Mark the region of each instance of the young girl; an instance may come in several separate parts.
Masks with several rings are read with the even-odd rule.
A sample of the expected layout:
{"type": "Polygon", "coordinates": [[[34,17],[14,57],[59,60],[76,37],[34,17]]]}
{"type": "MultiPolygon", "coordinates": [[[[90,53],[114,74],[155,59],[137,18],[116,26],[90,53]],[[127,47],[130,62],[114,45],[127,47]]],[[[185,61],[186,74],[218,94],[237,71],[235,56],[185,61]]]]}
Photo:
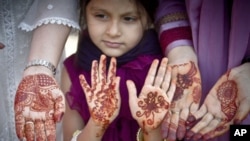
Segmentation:
{"type": "Polygon", "coordinates": [[[95,141],[103,140],[104,141],[135,141],[142,128],[141,134],[145,141],[158,141],[162,140],[160,133],[159,125],[167,112],[176,86],[170,82],[170,70],[167,66],[167,59],[163,58],[158,69],[158,59],[162,58],[161,52],[156,34],[153,29],[149,29],[153,18],[154,9],[157,5],[157,1],[153,0],[90,0],[86,2],[84,7],[85,11],[87,30],[83,31],[79,43],[77,52],[65,60],[64,64],[66,69],[63,71],[62,80],[62,90],[66,93],[67,103],[66,111],[63,120],[64,140],[95,141]],[[107,65],[110,65],[106,74],[107,65]],[[99,65],[97,61],[100,57],[99,65]]]}

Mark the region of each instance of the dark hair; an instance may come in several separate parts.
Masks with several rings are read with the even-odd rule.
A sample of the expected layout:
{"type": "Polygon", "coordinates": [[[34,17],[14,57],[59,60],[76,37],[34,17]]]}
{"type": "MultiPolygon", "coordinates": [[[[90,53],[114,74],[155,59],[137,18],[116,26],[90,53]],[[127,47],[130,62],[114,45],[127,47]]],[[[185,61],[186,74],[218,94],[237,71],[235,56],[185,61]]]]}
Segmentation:
{"type": "MultiPolygon", "coordinates": [[[[143,6],[143,7],[149,16],[149,21],[148,21],[149,23],[154,22],[155,13],[158,6],[158,0],[135,0],[135,2],[138,8],[140,8],[140,5],[143,6]]],[[[90,0],[80,0],[80,4],[81,8],[80,13],[80,24],[82,27],[86,24],[85,22],[86,12],[85,14],[86,7],[90,0]]]]}

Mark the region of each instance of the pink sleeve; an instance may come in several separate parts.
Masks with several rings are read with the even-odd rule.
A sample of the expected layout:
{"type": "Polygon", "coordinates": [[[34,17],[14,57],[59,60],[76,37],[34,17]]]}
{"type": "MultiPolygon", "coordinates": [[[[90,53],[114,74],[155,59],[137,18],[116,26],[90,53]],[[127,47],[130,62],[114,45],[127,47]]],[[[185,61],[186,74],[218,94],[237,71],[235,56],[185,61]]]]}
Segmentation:
{"type": "Polygon", "coordinates": [[[181,0],[159,0],[159,6],[157,10],[156,15],[155,26],[158,32],[160,41],[161,47],[164,53],[168,53],[172,48],[179,46],[192,46],[192,39],[191,28],[189,23],[187,14],[186,9],[185,1],[181,0]]]}

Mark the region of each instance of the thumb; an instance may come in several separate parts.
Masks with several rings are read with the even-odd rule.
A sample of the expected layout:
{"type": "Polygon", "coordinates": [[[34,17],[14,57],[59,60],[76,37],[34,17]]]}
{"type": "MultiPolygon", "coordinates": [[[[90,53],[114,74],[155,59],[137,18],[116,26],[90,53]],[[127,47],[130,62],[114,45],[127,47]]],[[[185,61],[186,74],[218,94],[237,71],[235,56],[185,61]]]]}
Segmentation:
{"type": "Polygon", "coordinates": [[[134,82],[130,80],[128,80],[126,81],[129,97],[129,104],[132,115],[135,115],[135,113],[137,110],[136,111],[137,107],[137,92],[134,82]]]}
{"type": "Polygon", "coordinates": [[[59,93],[55,99],[55,105],[54,110],[55,110],[54,114],[54,118],[55,122],[57,122],[61,121],[62,118],[64,114],[65,110],[65,98],[62,92],[60,90],[59,93]]]}
{"type": "Polygon", "coordinates": [[[248,114],[250,110],[249,107],[249,102],[248,104],[246,100],[246,103],[245,101],[241,103],[240,103],[239,107],[235,116],[234,121],[235,124],[238,124],[244,120],[248,114]]]}

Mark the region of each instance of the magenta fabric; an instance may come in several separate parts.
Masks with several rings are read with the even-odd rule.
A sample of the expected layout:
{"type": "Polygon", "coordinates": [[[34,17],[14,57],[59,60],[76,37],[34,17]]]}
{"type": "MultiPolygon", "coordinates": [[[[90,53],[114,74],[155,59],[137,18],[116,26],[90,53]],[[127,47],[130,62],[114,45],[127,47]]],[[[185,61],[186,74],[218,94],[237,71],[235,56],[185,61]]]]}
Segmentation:
{"type": "MultiPolygon", "coordinates": [[[[118,116],[111,124],[108,128],[103,137],[102,141],[136,141],[136,134],[139,127],[136,121],[132,118],[129,107],[128,102],[128,92],[126,84],[126,80],[133,80],[136,86],[138,94],[141,90],[145,79],[152,62],[155,59],[161,59],[163,56],[160,49],[160,45],[158,41],[156,31],[150,30],[144,33],[144,37],[138,45],[134,48],[122,56],[117,58],[117,76],[121,76],[120,85],[121,105],[120,112],[118,116]]],[[[91,78],[90,73],[91,62],[94,60],[99,60],[100,56],[102,53],[93,43],[88,36],[83,36],[76,54],[74,54],[67,58],[64,62],[65,67],[69,75],[72,84],[69,92],[67,93],[66,98],[69,104],[70,108],[78,111],[82,118],[85,123],[87,123],[90,117],[90,116],[84,93],[81,87],[79,80],[79,75],[82,74],[84,75],[88,83],[91,84],[90,81],[91,78]]]]}
{"type": "MultiPolygon", "coordinates": [[[[140,92],[144,82],[147,73],[152,61],[157,58],[161,58],[161,56],[149,55],[143,55],[128,63],[123,65],[117,69],[117,76],[121,76],[120,89],[121,99],[122,99],[121,103],[121,107],[119,115],[115,120],[108,128],[103,138],[103,141],[136,141],[136,134],[139,127],[136,121],[132,118],[129,107],[128,102],[128,91],[126,85],[126,80],[132,80],[135,82],[138,92],[140,92]]],[[[69,74],[72,84],[70,91],[67,95],[67,99],[71,108],[77,110],[86,124],[90,116],[84,93],[80,85],[79,78],[78,76],[83,73],[90,85],[90,72],[84,71],[79,68],[74,66],[75,54],[65,60],[64,64],[69,74]]]]}

